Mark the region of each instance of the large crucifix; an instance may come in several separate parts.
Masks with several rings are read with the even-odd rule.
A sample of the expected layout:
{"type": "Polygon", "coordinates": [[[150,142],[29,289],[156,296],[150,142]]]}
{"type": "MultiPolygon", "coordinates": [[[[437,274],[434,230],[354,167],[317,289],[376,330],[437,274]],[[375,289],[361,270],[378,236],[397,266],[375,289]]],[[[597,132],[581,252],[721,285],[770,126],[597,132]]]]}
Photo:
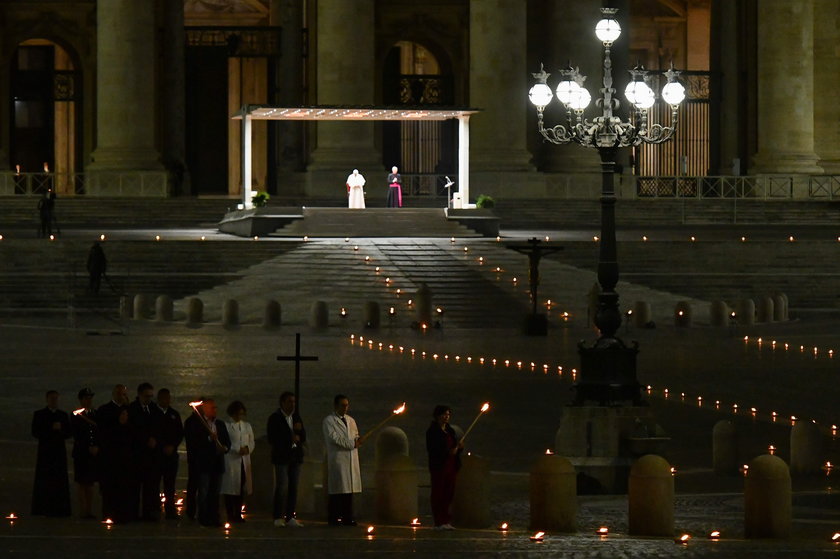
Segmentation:
{"type": "Polygon", "coordinates": [[[300,333],[296,333],[295,350],[295,354],[291,356],[277,356],[278,361],[295,361],[295,373],[294,390],[297,403],[297,408],[299,411],[301,402],[300,391],[300,366],[302,361],[318,361],[318,356],[305,356],[301,355],[301,337],[300,333]]]}

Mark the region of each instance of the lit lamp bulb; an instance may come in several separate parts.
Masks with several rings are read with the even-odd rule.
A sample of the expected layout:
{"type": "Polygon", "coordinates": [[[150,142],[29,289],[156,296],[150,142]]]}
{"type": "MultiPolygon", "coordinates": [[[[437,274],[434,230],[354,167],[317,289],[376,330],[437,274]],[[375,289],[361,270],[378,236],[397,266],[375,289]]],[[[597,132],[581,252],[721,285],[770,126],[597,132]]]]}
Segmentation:
{"type": "Polygon", "coordinates": [[[573,78],[574,69],[570,68],[563,72],[567,74],[567,76],[563,81],[559,82],[555,90],[555,94],[560,102],[568,106],[571,102],[572,96],[577,90],[581,89],[580,86],[573,78]]]}
{"type": "Polygon", "coordinates": [[[604,16],[596,25],[595,30],[595,34],[600,41],[606,45],[612,44],[614,42],[618,39],[621,33],[621,28],[617,20],[613,17],[617,11],[617,9],[611,8],[601,8],[601,11],[604,16]]]}
{"type": "MultiPolygon", "coordinates": [[[[532,104],[539,108],[543,108],[549,104],[553,96],[550,87],[544,82],[533,85],[529,91],[529,99],[532,104]]],[[[547,77],[550,74],[546,74],[547,77]]]]}
{"type": "MultiPolygon", "coordinates": [[[[664,86],[662,92],[662,97],[665,102],[672,106],[677,106],[685,99],[685,88],[679,81],[671,81],[664,86]]],[[[668,73],[665,74],[667,77],[668,73]]],[[[670,72],[674,70],[669,70],[670,72]]]]}
{"type": "Polygon", "coordinates": [[[580,87],[571,94],[569,106],[573,111],[581,112],[587,108],[591,101],[591,95],[587,89],[580,87]]]}

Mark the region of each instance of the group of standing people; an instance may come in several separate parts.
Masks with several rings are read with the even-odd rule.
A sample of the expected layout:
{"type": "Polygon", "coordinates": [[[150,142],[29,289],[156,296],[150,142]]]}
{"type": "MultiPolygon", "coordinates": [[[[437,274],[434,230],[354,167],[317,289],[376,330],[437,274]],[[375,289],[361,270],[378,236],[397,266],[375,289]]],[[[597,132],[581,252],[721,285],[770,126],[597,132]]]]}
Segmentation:
{"type": "MultiPolygon", "coordinates": [[[[355,168],[347,178],[346,183],[348,198],[348,207],[352,209],[365,209],[365,201],[364,186],[366,181],[363,175],[355,168]]],[[[402,207],[402,179],[397,167],[393,166],[387,177],[388,189],[386,200],[386,207],[391,208],[397,208],[402,207]]]]}
{"type": "MultiPolygon", "coordinates": [[[[244,498],[253,492],[251,456],[255,449],[255,436],[242,401],[232,401],[227,408],[229,422],[217,418],[217,404],[211,397],[190,403],[193,412],[182,422],[179,412],[171,407],[171,392],[164,387],[156,392],[150,383],[139,384],[135,400],[129,403],[126,385],[115,385],[109,403],[93,408],[94,393],[86,387],[78,392],[80,407],[70,415],[58,408],[59,393],[53,390],[46,392],[46,407],[33,413],[32,434],[39,442],[32,503],[32,515],[69,516],[71,512],[65,440],[73,438],[74,480],[78,487],[80,518],[96,518],[92,509],[94,485],[98,482],[103,501],[102,518],[120,522],[135,520],[159,520],[162,502],[166,518],[177,518],[175,486],[179,463],[178,448],[185,440],[188,470],[186,516],[205,526],[221,526],[219,502],[223,494],[228,522],[245,522],[242,515],[244,498]]],[[[358,450],[364,441],[354,420],[349,414],[350,398],[339,393],[333,399],[333,411],[321,422],[327,461],[328,524],[336,526],[356,526],[352,496],[362,490],[358,450]]],[[[275,526],[303,527],[296,517],[298,486],[307,438],[294,393],[286,391],[280,395],[279,407],[267,420],[267,435],[275,477],[273,520],[275,526]]],[[[431,503],[436,529],[452,529],[450,511],[463,446],[450,424],[452,409],[438,404],[425,437],[431,477],[431,503]]]]}

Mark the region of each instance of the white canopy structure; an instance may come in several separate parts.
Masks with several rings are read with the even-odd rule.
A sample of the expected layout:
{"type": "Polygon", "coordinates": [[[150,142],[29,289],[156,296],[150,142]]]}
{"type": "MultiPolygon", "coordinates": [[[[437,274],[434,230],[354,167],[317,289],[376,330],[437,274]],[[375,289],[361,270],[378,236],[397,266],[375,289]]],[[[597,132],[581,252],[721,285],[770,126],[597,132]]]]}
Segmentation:
{"type": "Polygon", "coordinates": [[[458,165],[458,191],[464,204],[468,203],[469,197],[469,117],[480,110],[475,109],[452,107],[405,106],[401,107],[355,106],[312,106],[286,107],[262,105],[245,105],[231,118],[242,120],[242,193],[245,208],[251,208],[252,160],[251,121],[258,120],[325,120],[355,122],[360,121],[396,121],[427,120],[438,121],[454,119],[459,120],[458,165]]]}

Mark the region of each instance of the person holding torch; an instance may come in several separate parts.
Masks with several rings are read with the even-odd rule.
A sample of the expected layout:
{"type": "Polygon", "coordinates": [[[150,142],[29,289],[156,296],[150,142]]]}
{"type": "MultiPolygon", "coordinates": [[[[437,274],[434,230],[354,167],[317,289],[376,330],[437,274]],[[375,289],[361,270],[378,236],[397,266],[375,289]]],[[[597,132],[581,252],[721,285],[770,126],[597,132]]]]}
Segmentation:
{"type": "Polygon", "coordinates": [[[349,409],[349,400],[343,393],[334,397],[334,411],[323,420],[322,425],[327,454],[328,476],[328,523],[333,526],[353,526],[357,524],[353,515],[353,493],[361,493],[361,481],[358,451],[361,441],[356,423],[347,413],[349,409]]]}
{"type": "Polygon", "coordinates": [[[450,507],[454,497],[456,477],[461,465],[460,456],[464,446],[449,423],[452,413],[451,407],[444,405],[437,405],[433,412],[433,420],[426,433],[426,446],[428,454],[431,483],[431,506],[436,530],[452,530],[450,507]]]}

